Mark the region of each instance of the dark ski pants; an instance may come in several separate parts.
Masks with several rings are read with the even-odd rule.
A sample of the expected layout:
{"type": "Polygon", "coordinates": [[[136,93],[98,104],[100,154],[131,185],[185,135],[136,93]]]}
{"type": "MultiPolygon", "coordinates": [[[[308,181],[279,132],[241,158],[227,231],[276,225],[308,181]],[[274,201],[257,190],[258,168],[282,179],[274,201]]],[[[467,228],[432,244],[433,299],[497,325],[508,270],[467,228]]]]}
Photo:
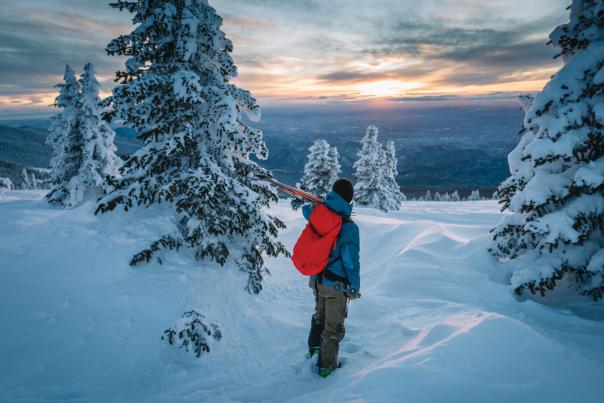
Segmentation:
{"type": "Polygon", "coordinates": [[[325,368],[333,370],[337,368],[338,364],[338,359],[339,343],[343,340],[345,333],[345,328],[344,324],[347,313],[347,297],[342,293],[335,290],[331,287],[327,287],[316,282],[310,282],[315,295],[315,312],[312,318],[310,331],[308,341],[309,350],[320,347],[319,359],[318,364],[320,368],[325,368]]]}

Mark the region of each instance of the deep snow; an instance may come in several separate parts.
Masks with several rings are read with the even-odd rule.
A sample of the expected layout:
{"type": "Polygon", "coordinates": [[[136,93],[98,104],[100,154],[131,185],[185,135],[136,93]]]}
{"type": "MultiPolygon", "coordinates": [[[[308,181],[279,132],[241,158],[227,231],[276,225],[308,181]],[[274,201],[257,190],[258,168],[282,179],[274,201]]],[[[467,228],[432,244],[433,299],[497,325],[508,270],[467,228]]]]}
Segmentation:
{"type": "MultiPolygon", "coordinates": [[[[49,208],[39,192],[10,191],[0,206],[0,401],[201,401],[438,402],[536,402],[601,401],[601,380],[604,373],[604,319],[600,305],[586,303],[570,307],[549,307],[530,301],[518,302],[505,282],[507,278],[485,252],[489,231],[502,217],[495,202],[406,202],[401,211],[386,215],[371,209],[358,209],[355,220],[361,226],[362,299],[350,303],[346,337],[340,349],[344,367],[327,379],[319,378],[304,355],[313,299],[306,281],[284,257],[268,261],[272,276],[267,278],[260,296],[250,296],[243,290],[247,276],[233,268],[220,268],[206,263],[194,264],[187,253],[165,253],[164,265],[151,264],[133,269],[127,266],[130,256],[173,225],[158,211],[116,213],[95,217],[93,202],[71,211],[49,208]],[[221,326],[223,340],[212,344],[212,352],[198,360],[191,354],[165,347],[160,341],[161,333],[189,309],[196,309],[221,326]]],[[[283,202],[272,208],[289,226],[280,236],[290,249],[305,222],[283,202]]]]}

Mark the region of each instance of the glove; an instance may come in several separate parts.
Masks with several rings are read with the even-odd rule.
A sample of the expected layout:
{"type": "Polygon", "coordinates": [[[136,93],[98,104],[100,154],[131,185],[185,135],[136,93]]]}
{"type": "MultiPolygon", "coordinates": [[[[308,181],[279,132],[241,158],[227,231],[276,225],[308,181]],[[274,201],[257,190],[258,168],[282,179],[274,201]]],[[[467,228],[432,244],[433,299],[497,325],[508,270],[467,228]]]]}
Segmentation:
{"type": "Polygon", "coordinates": [[[360,298],[361,296],[357,289],[353,288],[349,288],[346,293],[346,296],[351,300],[355,300],[360,298]]]}

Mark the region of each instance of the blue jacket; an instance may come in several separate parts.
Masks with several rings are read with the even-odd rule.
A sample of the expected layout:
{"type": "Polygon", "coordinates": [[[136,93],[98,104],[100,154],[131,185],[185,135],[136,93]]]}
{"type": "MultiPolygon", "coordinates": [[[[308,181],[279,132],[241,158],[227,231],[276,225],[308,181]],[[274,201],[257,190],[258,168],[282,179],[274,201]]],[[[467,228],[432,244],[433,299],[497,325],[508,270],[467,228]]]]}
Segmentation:
{"type": "MultiPolygon", "coordinates": [[[[334,192],[329,192],[325,199],[325,204],[329,209],[342,216],[343,222],[341,230],[337,240],[335,249],[332,249],[326,269],[335,274],[341,277],[347,278],[350,283],[350,286],[360,292],[360,262],[359,255],[360,245],[359,228],[350,218],[352,211],[352,206],[347,202],[338,194],[334,192]]],[[[308,221],[314,206],[306,205],[301,208],[304,216],[308,221]]],[[[322,285],[329,286],[333,286],[335,283],[324,277],[322,285]]]]}

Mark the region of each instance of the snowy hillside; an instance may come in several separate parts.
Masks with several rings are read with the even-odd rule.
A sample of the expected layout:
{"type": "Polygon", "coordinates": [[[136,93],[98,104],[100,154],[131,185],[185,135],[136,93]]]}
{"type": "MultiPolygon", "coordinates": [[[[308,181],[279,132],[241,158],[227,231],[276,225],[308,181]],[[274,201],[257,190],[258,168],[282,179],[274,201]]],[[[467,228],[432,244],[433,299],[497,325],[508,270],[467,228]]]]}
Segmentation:
{"type": "MultiPolygon", "coordinates": [[[[386,215],[370,209],[358,209],[355,220],[361,227],[362,299],[351,303],[341,355],[344,366],[326,380],[316,376],[312,362],[304,358],[313,300],[311,291],[286,258],[267,260],[271,274],[258,297],[243,292],[247,275],[207,264],[194,265],[186,252],[164,254],[164,265],[150,264],[131,269],[128,265],[131,256],[173,225],[157,214],[118,213],[96,217],[92,202],[71,211],[48,208],[40,193],[12,191],[0,203],[0,401],[130,401],[159,402],[198,401],[401,402],[538,402],[601,401],[600,382],[604,373],[604,317],[589,303],[560,309],[516,300],[487,253],[488,231],[502,218],[494,202],[406,203],[402,211],[386,215]],[[191,354],[164,346],[159,337],[185,310],[196,309],[221,326],[223,338],[211,345],[212,351],[198,360],[191,354]]],[[[272,209],[289,225],[280,237],[290,249],[305,222],[283,202],[272,209]]]]}

